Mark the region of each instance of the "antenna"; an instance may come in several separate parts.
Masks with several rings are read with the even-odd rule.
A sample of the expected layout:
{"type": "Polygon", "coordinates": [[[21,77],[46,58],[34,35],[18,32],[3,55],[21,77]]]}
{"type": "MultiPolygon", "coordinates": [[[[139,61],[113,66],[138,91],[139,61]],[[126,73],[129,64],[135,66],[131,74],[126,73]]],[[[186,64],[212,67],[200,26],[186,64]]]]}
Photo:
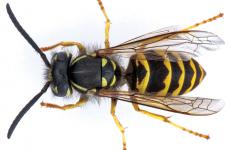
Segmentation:
{"type": "Polygon", "coordinates": [[[33,99],[29,101],[30,102],[26,104],[22,110],[21,110],[12,123],[8,131],[7,135],[8,139],[10,138],[14,130],[21,119],[26,113],[37,101],[47,90],[49,88],[50,82],[51,81],[48,81],[37,95],[35,95],[33,99]]]}
{"type": "Polygon", "coordinates": [[[17,29],[27,41],[35,50],[35,51],[39,53],[44,62],[46,66],[50,68],[51,65],[50,64],[45,54],[44,54],[33,40],[22,27],[17,20],[11,9],[9,4],[7,2],[6,8],[9,16],[11,20],[17,29]]]}
{"type": "MultiPolygon", "coordinates": [[[[12,11],[9,4],[7,4],[6,7],[8,14],[11,20],[17,29],[27,41],[35,50],[35,51],[39,53],[44,62],[46,66],[50,68],[51,66],[45,54],[44,54],[33,40],[22,27],[17,20],[12,11]]],[[[34,98],[30,100],[19,113],[14,120],[11,125],[8,131],[7,136],[9,138],[10,138],[13,132],[17,125],[20,121],[21,119],[27,112],[37,101],[47,90],[49,88],[50,82],[51,81],[47,81],[46,83],[39,93],[33,97],[34,98]]]]}

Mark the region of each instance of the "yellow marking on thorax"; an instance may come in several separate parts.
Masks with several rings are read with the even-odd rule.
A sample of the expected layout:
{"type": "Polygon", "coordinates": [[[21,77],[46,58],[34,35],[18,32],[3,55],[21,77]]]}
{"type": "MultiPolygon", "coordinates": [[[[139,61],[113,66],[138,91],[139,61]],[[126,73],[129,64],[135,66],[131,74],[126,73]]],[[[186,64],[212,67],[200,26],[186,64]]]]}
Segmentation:
{"type": "Polygon", "coordinates": [[[108,62],[107,59],[103,58],[102,59],[102,67],[104,67],[107,63],[108,62]]]}
{"type": "Polygon", "coordinates": [[[78,89],[85,92],[89,89],[87,89],[77,84],[72,81],[70,81],[73,86],[78,89]]]}
{"type": "Polygon", "coordinates": [[[111,83],[110,84],[111,88],[116,82],[116,76],[114,75],[111,83]]]}
{"type": "Polygon", "coordinates": [[[173,91],[172,96],[176,96],[179,95],[180,92],[183,86],[185,77],[185,70],[183,61],[178,57],[180,56],[175,54],[174,57],[175,55],[178,59],[178,61],[177,62],[181,71],[181,75],[178,81],[179,86],[178,87],[178,88],[173,91]]]}
{"type": "Polygon", "coordinates": [[[114,71],[116,70],[116,65],[114,61],[112,59],[111,61],[114,71]]]}
{"type": "Polygon", "coordinates": [[[81,56],[75,59],[71,64],[72,66],[74,64],[78,61],[88,56],[86,55],[82,55],[84,56],[81,56]]]}
{"type": "Polygon", "coordinates": [[[169,59],[165,59],[164,62],[164,64],[168,71],[169,71],[167,76],[166,77],[164,81],[165,87],[165,88],[160,91],[156,93],[156,96],[166,96],[168,93],[169,88],[171,83],[172,73],[171,63],[170,63],[169,59]]]}
{"type": "Polygon", "coordinates": [[[141,94],[145,93],[149,80],[150,76],[150,69],[147,59],[146,61],[146,56],[145,58],[144,54],[139,54],[137,55],[136,64],[138,68],[139,64],[139,63],[143,65],[146,70],[146,74],[144,78],[141,82],[141,83],[138,82],[138,78],[136,82],[136,87],[140,93],[143,93],[141,94]]]}
{"type": "Polygon", "coordinates": [[[102,86],[102,87],[106,87],[108,85],[107,81],[103,76],[102,79],[102,84],[101,82],[102,86]]]}
{"type": "Polygon", "coordinates": [[[190,65],[194,73],[192,78],[191,81],[190,87],[184,92],[184,94],[190,92],[195,83],[196,78],[197,74],[196,68],[194,63],[192,59],[190,61],[190,65]]]}

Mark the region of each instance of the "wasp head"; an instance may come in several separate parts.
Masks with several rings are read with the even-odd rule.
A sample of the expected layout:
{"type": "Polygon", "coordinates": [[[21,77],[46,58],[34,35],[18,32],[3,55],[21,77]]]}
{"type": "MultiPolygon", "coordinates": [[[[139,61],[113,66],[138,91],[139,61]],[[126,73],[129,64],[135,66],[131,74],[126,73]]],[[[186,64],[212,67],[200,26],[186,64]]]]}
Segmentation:
{"type": "Polygon", "coordinates": [[[69,96],[72,94],[72,89],[70,85],[69,76],[69,67],[72,55],[70,53],[64,52],[58,52],[60,53],[55,53],[52,58],[51,63],[51,67],[50,72],[48,76],[50,76],[51,80],[51,87],[53,94],[60,97],[69,96]]]}

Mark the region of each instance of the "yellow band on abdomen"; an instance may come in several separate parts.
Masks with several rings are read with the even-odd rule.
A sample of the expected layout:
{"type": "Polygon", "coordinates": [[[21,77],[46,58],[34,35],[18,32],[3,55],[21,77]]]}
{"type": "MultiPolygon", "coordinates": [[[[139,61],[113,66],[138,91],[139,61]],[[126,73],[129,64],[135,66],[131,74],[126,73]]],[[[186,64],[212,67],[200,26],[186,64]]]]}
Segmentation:
{"type": "Polygon", "coordinates": [[[178,96],[181,90],[184,83],[185,75],[185,70],[184,65],[182,60],[178,60],[177,62],[179,66],[181,71],[181,75],[178,82],[179,85],[177,89],[173,91],[172,96],[178,96]]]}
{"type": "Polygon", "coordinates": [[[136,64],[138,68],[139,63],[143,65],[146,70],[146,73],[144,78],[141,82],[140,84],[138,80],[138,78],[136,82],[136,87],[139,92],[143,94],[144,92],[145,94],[146,88],[147,88],[150,76],[150,68],[147,60],[146,59],[145,55],[143,54],[138,54],[136,60],[136,64]]]}
{"type": "Polygon", "coordinates": [[[191,81],[190,87],[184,92],[184,94],[190,92],[195,83],[197,75],[197,73],[195,65],[192,59],[190,61],[190,65],[194,73],[192,78],[191,81]]]}

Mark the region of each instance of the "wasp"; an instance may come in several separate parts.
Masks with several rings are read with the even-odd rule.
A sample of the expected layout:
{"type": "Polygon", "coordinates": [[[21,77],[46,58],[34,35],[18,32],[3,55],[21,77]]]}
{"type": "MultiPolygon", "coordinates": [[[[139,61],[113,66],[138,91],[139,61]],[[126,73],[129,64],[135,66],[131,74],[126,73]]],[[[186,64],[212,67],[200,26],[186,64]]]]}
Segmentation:
{"type": "Polygon", "coordinates": [[[91,53],[87,53],[87,48],[82,44],[78,42],[67,41],[58,43],[51,46],[39,48],[37,45],[22,27],[17,20],[8,3],[6,7],[11,20],[20,33],[41,57],[47,69],[47,82],[38,94],[34,96],[24,108],[18,114],[9,128],[7,137],[10,138],[15,128],[21,119],[25,114],[38,100],[47,90],[50,86],[54,95],[60,97],[71,96],[75,91],[80,93],[80,99],[74,104],[70,104],[61,106],[56,104],[51,103],[41,102],[41,106],[66,110],[78,107],[86,103],[91,95],[108,98],[111,98],[111,114],[117,127],[120,131],[122,136],[123,149],[126,150],[126,146],[125,129],[115,114],[117,101],[123,101],[131,103],[136,111],[151,117],[162,121],[186,132],[209,140],[209,135],[202,134],[184,127],[171,121],[169,117],[149,112],[139,107],[141,105],[187,115],[204,116],[214,114],[220,111],[224,105],[222,100],[209,98],[181,96],[195,89],[202,81],[206,74],[205,69],[194,59],[203,51],[209,51],[217,49],[219,45],[224,44],[224,41],[218,36],[210,32],[197,30],[191,30],[194,28],[223,16],[223,13],[183,29],[178,29],[174,27],[169,27],[145,34],[127,41],[111,48],[109,40],[110,20],[101,1],[102,0],[98,0],[100,8],[106,20],[105,31],[105,48],[98,49],[91,53]],[[79,51],[79,55],[75,56],[68,52],[57,52],[52,55],[51,62],[47,59],[45,52],[53,49],[59,46],[67,47],[70,46],[76,46],[79,51]],[[121,64],[113,58],[117,56],[125,57],[129,59],[128,68],[123,68],[121,64]],[[124,84],[128,85],[128,89],[124,91],[118,89],[124,84]]]}

